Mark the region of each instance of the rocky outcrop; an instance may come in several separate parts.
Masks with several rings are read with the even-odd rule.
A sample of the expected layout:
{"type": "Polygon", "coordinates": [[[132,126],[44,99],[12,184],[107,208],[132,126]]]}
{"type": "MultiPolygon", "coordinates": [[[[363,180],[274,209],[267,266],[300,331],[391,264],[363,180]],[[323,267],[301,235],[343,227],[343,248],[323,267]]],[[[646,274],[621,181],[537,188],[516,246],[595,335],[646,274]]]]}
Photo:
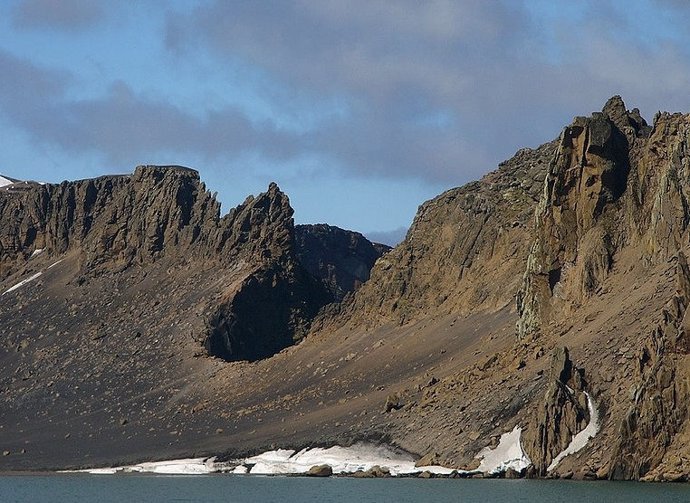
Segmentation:
{"type": "MultiPolygon", "coordinates": [[[[617,437],[607,474],[615,479],[664,478],[664,470],[677,473],[682,464],[668,461],[669,452],[674,451],[678,461],[682,449],[674,447],[685,430],[688,417],[688,377],[685,362],[687,347],[684,323],[688,297],[688,270],[685,258],[688,243],[690,158],[690,121],[687,115],[662,113],[656,115],[653,129],[647,126],[636,111],[627,112],[619,97],[613,97],[601,112],[586,119],[578,118],[562,133],[557,152],[549,168],[543,195],[535,214],[535,235],[517,302],[520,319],[517,325],[519,337],[541,332],[575,315],[582,307],[595,302],[596,294],[607,290],[608,279],[619,260],[634,261],[649,269],[670,260],[676,262],[676,292],[663,308],[657,325],[641,334],[632,386],[628,395],[631,402],[619,424],[617,437]]],[[[646,322],[638,319],[628,323],[633,326],[646,322]]],[[[646,300],[657,299],[658,293],[646,300]]]]}
{"type": "Polygon", "coordinates": [[[378,258],[392,249],[385,245],[371,242],[360,233],[341,229],[337,227],[324,224],[316,225],[296,225],[295,230],[296,253],[300,262],[310,274],[322,280],[330,291],[336,301],[341,302],[346,294],[356,290],[369,279],[371,269],[378,258]]]}
{"type": "Polygon", "coordinates": [[[142,267],[165,258],[172,263],[195,263],[200,267],[215,265],[244,272],[244,278],[237,287],[229,288],[209,318],[207,336],[198,336],[212,354],[227,359],[257,359],[269,356],[302,338],[311,320],[322,306],[334,300],[328,291],[300,265],[295,249],[293,214],[288,198],[272,183],[267,192],[249,199],[220,218],[220,204],[200,181],[198,172],[178,166],[138,166],[132,176],[110,176],[56,185],[33,185],[30,190],[3,192],[0,196],[0,278],[23,264],[39,248],[47,256],[58,256],[73,251],[79,255],[81,281],[98,274],[114,274],[136,265],[142,267]]]}
{"type": "Polygon", "coordinates": [[[523,447],[534,466],[536,474],[543,476],[554,459],[567,448],[573,437],[585,427],[590,420],[586,397],[583,392],[586,387],[583,370],[577,368],[571,360],[567,347],[555,348],[552,358],[549,380],[543,402],[536,407],[529,428],[523,434],[523,447]]]}
{"type": "MultiPolygon", "coordinates": [[[[371,273],[371,278],[343,308],[334,324],[340,324],[347,320],[354,325],[376,326],[391,321],[404,324],[424,316],[457,312],[465,314],[479,310],[494,309],[512,303],[527,256],[530,221],[541,191],[548,163],[553,154],[555,143],[547,143],[536,149],[522,149],[511,159],[501,164],[498,170],[487,175],[480,181],[444,193],[421,206],[404,241],[378,260],[371,273]]],[[[326,326],[333,327],[332,320],[324,322],[326,326]]]]}
{"type": "Polygon", "coordinates": [[[619,437],[612,460],[610,477],[614,479],[637,479],[651,475],[650,471],[660,465],[675,436],[683,428],[690,417],[690,373],[684,363],[690,348],[687,308],[690,301],[690,271],[684,254],[680,253],[676,258],[676,293],[667,303],[661,314],[660,320],[638,352],[634,382],[630,394],[631,404],[619,426],[619,437]]]}
{"type": "Polygon", "coordinates": [[[186,252],[189,247],[202,241],[218,240],[213,228],[218,226],[220,205],[205,189],[196,171],[180,167],[138,166],[132,176],[107,176],[99,178],[58,184],[33,185],[30,190],[8,191],[0,196],[0,218],[3,222],[0,238],[0,277],[7,275],[14,265],[21,264],[35,249],[43,249],[46,253],[58,255],[71,250],[79,251],[83,272],[93,272],[110,267],[124,268],[136,263],[142,264],[156,259],[167,251],[178,254],[186,252]]]}
{"type": "Polygon", "coordinates": [[[222,303],[208,321],[208,329],[204,345],[210,354],[228,361],[245,360],[254,361],[271,356],[303,338],[309,329],[311,321],[322,307],[333,300],[329,292],[322,283],[298,266],[285,268],[276,262],[255,271],[243,281],[237,290],[233,292],[231,298],[222,303]]]}
{"type": "Polygon", "coordinates": [[[613,257],[625,236],[616,225],[617,203],[626,190],[631,162],[629,153],[638,137],[643,141],[650,131],[637,112],[627,112],[619,96],[608,101],[601,113],[594,113],[591,118],[577,117],[561,134],[555,155],[549,166],[542,196],[535,212],[535,238],[530,251],[523,283],[517,297],[517,307],[520,318],[518,330],[520,337],[539,329],[542,320],[549,318],[551,309],[567,310],[592,294],[604,281],[613,263],[613,257]]]}

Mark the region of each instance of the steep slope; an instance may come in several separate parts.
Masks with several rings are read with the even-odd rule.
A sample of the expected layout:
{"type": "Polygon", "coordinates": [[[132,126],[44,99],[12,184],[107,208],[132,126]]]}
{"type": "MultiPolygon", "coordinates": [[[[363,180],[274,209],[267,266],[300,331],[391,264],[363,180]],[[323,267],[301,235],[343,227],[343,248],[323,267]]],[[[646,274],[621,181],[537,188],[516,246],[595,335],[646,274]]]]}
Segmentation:
{"type": "Polygon", "coordinates": [[[531,216],[542,189],[542,184],[555,144],[547,143],[536,149],[524,149],[480,181],[444,193],[421,206],[404,241],[378,261],[371,273],[371,279],[351,302],[342,307],[353,326],[368,325],[373,326],[389,321],[404,323],[427,316],[454,313],[467,314],[483,309],[496,309],[513,303],[512,297],[524,268],[531,216]]]}
{"type": "Polygon", "coordinates": [[[474,466],[473,456],[492,439],[519,426],[522,430],[522,444],[537,474],[619,478],[682,479],[690,472],[686,459],[687,417],[686,305],[688,222],[688,115],[660,113],[650,128],[636,110],[627,111],[620,97],[614,97],[593,117],[577,117],[556,142],[520,154],[480,182],[447,193],[422,206],[405,241],[375,265],[371,279],[339,313],[318,321],[317,329],[343,335],[367,326],[395,340],[403,333],[395,324],[417,332],[427,345],[431,337],[447,352],[453,333],[474,322],[480,347],[456,375],[437,362],[426,386],[399,386],[391,396],[388,430],[399,445],[421,454],[434,451],[437,458],[468,467],[474,466]],[[509,200],[504,188],[526,186],[531,178],[526,167],[540,164],[529,157],[541,153],[544,182],[537,190],[517,192],[527,197],[509,200]],[[565,351],[578,373],[556,378],[563,371],[543,355],[565,351]],[[511,318],[517,322],[517,340],[505,328],[511,318]],[[447,312],[454,320],[440,331],[437,324],[447,312]],[[516,298],[517,317],[512,318],[510,302],[516,298]],[[585,429],[595,437],[575,440],[585,429]],[[436,325],[433,335],[423,328],[436,325]],[[480,325],[474,317],[486,313],[480,325]]]}

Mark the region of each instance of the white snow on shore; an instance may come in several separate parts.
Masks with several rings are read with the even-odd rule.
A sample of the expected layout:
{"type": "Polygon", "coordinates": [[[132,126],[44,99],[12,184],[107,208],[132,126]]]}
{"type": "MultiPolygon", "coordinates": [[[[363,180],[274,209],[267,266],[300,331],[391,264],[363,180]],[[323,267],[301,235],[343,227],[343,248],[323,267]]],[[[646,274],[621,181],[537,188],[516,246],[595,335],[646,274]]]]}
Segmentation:
{"type": "Polygon", "coordinates": [[[572,438],[570,443],[565,450],[558,454],[547,468],[547,472],[552,470],[568,455],[576,453],[585,447],[590,439],[595,437],[600,428],[598,412],[595,404],[590,395],[586,392],[584,392],[587,398],[588,408],[590,416],[590,420],[586,427],[572,438]]]}
{"type": "Polygon", "coordinates": [[[356,444],[350,447],[335,446],[328,448],[320,448],[304,449],[298,452],[291,450],[280,450],[270,451],[241,461],[241,466],[249,467],[249,474],[300,474],[308,472],[311,467],[325,464],[330,466],[335,474],[345,474],[368,470],[376,466],[384,467],[390,470],[391,476],[418,473],[425,471],[437,474],[449,474],[454,470],[440,466],[415,467],[415,460],[410,454],[398,452],[388,447],[363,444],[356,444]]]}
{"type": "Polygon", "coordinates": [[[194,458],[155,462],[149,462],[126,466],[84,469],[77,472],[99,475],[127,473],[182,474],[202,474],[228,472],[235,474],[270,475],[305,474],[313,466],[326,464],[331,466],[334,474],[348,474],[368,470],[378,465],[389,470],[392,476],[418,473],[426,471],[436,474],[449,475],[453,469],[440,466],[415,467],[415,460],[411,455],[397,451],[389,447],[364,444],[356,444],[350,447],[311,448],[299,451],[282,449],[266,452],[256,456],[231,462],[216,462],[215,458],[194,458]]]}
{"type": "Polygon", "coordinates": [[[493,474],[503,472],[510,468],[519,472],[532,464],[530,459],[524,452],[521,446],[521,428],[517,425],[512,431],[501,435],[498,446],[493,449],[486,447],[479,452],[476,457],[481,460],[480,464],[477,470],[486,473],[493,474]]]}
{"type": "Polygon", "coordinates": [[[214,473],[220,470],[215,463],[215,458],[190,458],[156,462],[147,462],[134,465],[115,467],[98,468],[79,470],[77,472],[101,475],[109,475],[121,473],[146,473],[163,474],[196,475],[214,473]]]}
{"type": "Polygon", "coordinates": [[[4,295],[20,288],[26,284],[36,279],[41,276],[44,272],[39,272],[25,279],[14,285],[1,294],[4,295]]]}

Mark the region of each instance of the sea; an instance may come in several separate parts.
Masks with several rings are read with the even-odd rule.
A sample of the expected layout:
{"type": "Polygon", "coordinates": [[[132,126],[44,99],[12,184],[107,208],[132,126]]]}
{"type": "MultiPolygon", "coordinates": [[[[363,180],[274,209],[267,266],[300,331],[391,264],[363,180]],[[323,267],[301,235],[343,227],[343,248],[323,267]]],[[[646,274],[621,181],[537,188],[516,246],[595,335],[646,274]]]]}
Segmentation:
{"type": "Polygon", "coordinates": [[[389,502],[520,503],[557,502],[572,503],[597,503],[614,502],[627,503],[648,502],[661,503],[690,502],[690,484],[654,484],[627,482],[596,482],[545,480],[418,479],[412,478],[390,479],[316,478],[273,476],[268,477],[227,475],[177,476],[128,474],[99,476],[83,474],[20,475],[0,475],[0,503],[19,502],[93,502],[97,503],[122,502],[227,502],[275,503],[344,502],[367,503],[389,502]]]}

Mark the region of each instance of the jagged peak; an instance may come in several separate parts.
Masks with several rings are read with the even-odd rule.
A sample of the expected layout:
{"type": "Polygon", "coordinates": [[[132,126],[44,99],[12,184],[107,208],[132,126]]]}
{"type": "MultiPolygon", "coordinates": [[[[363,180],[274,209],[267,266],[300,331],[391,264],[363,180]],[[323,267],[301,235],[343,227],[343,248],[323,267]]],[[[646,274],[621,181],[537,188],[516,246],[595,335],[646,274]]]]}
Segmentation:
{"type": "Polygon", "coordinates": [[[626,114],[627,110],[624,101],[620,95],[615,95],[610,98],[607,101],[601,111],[609,116],[609,117],[621,114],[626,114]]]}
{"type": "Polygon", "coordinates": [[[622,132],[624,132],[630,141],[634,136],[642,135],[646,135],[649,131],[648,125],[645,119],[642,117],[638,108],[634,108],[630,110],[627,109],[623,99],[620,95],[614,95],[607,101],[602,109],[602,113],[622,132]]]}

